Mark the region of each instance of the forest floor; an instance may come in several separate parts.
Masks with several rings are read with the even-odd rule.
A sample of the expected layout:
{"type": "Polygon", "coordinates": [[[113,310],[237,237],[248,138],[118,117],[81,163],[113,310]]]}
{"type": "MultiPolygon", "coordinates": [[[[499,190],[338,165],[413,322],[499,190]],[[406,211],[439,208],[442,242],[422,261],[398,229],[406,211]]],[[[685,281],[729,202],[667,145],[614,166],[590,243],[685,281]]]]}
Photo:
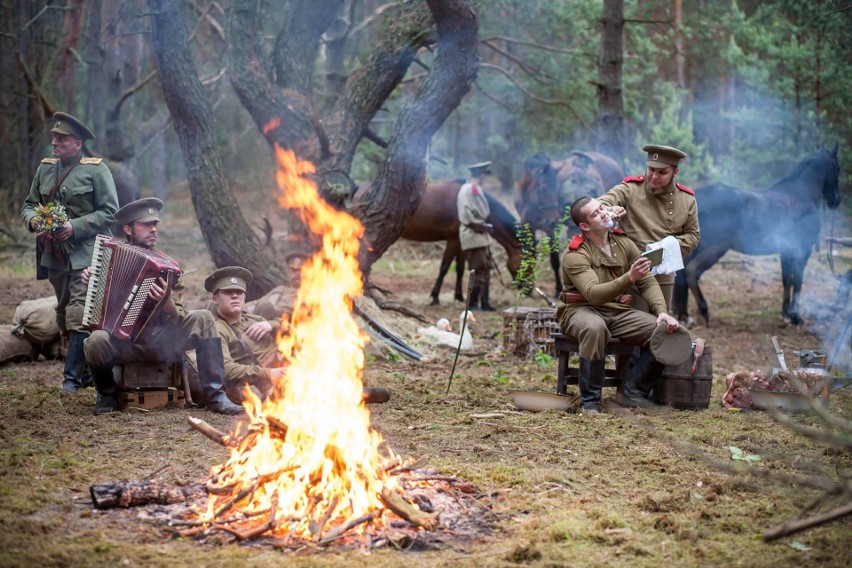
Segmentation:
{"type": "MultiPolygon", "coordinates": [[[[536,413],[518,411],[512,404],[512,390],[554,391],[557,364],[550,358],[527,360],[504,354],[502,312],[478,313],[471,327],[476,344],[472,354],[460,356],[451,390],[446,393],[454,351],[436,348],[415,337],[422,323],[390,311],[383,314],[383,322],[430,358],[423,363],[379,353],[367,356],[364,384],[387,386],[394,394],[387,404],[370,405],[373,425],[397,454],[426,459],[428,467],[473,484],[478,504],[488,509],[489,528],[475,537],[455,537],[449,531],[428,546],[374,548],[370,553],[335,546],[280,550],[258,542],[243,544],[177,536],[174,529],[156,520],[156,506],[99,511],[93,508],[88,489],[93,483],[154,478],[166,484],[203,483],[213,465],[227,460],[227,451],[187,427],[187,416],[198,416],[224,432],[234,428],[235,419],[189,408],[123,412],[93,417],[94,393],[90,388],[70,398],[59,398],[61,362],[51,361],[11,364],[0,369],[0,566],[273,566],[286,562],[294,566],[692,566],[849,566],[852,562],[852,517],[769,543],[762,542],[761,534],[793,518],[819,494],[794,478],[833,478],[852,467],[850,456],[779,425],[763,411],[730,412],[719,404],[729,371],[767,369],[778,365],[769,337],[777,334],[790,362],[796,349],[830,349],[851,309],[835,302],[837,286],[822,251],[812,256],[806,271],[802,303],[805,325],[788,327],[780,318],[781,288],[779,259],[729,254],[702,279],[711,306],[712,326],[696,325],[691,332],[712,346],[713,384],[709,409],[680,412],[669,408],[622,411],[610,401],[614,392],[606,388],[607,412],[597,416],[551,411],[536,413]],[[731,445],[762,458],[755,464],[732,461],[731,445]]],[[[433,320],[446,316],[456,327],[462,304],[452,301],[452,274],[445,283],[440,306],[427,306],[441,251],[438,245],[397,243],[374,268],[373,282],[393,292],[393,298],[433,320]]],[[[195,273],[188,278],[190,301],[201,307],[204,275],[213,269],[194,221],[180,216],[191,209],[188,199],[171,204],[162,224],[160,245],[195,273]]],[[[48,284],[34,281],[29,248],[6,246],[0,254],[0,323],[9,323],[19,301],[51,295],[48,284]]],[[[541,299],[521,298],[495,280],[492,302],[502,310],[516,304],[543,307],[541,299]]],[[[852,414],[852,387],[831,392],[830,411],[847,422],[852,414]]],[[[833,374],[845,377],[850,370],[848,340],[833,374]]],[[[799,425],[820,426],[814,415],[794,416],[799,425]]],[[[542,270],[540,287],[552,290],[552,276],[542,270]]],[[[817,512],[838,505],[829,500],[817,512]]]]}

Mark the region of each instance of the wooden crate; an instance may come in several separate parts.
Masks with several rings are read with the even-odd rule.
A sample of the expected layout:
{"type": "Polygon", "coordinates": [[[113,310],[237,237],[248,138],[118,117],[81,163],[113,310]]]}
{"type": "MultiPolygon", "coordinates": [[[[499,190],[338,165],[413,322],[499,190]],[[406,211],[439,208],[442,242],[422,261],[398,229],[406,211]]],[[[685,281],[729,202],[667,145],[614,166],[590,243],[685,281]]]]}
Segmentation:
{"type": "Polygon", "coordinates": [[[133,362],[120,365],[121,372],[118,386],[123,389],[165,389],[181,386],[181,372],[180,365],[176,363],[133,362]]]}
{"type": "Polygon", "coordinates": [[[503,311],[503,351],[524,358],[532,358],[536,352],[541,351],[555,358],[556,354],[552,334],[560,332],[559,325],[555,318],[557,309],[550,308],[513,307],[503,311]]]}
{"type": "Polygon", "coordinates": [[[117,389],[116,396],[118,409],[135,408],[152,409],[173,406],[179,408],[184,408],[184,394],[182,390],[174,388],[166,389],[117,389]]]}

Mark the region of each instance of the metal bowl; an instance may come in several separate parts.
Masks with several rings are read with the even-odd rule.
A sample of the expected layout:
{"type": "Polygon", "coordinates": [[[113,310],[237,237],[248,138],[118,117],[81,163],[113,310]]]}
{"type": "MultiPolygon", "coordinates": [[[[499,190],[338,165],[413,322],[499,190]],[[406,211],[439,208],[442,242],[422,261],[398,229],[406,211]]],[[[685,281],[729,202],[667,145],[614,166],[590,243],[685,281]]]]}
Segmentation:
{"type": "Polygon", "coordinates": [[[514,406],[522,410],[526,410],[536,412],[547,410],[559,410],[563,411],[568,409],[574,397],[552,393],[548,393],[536,391],[513,391],[512,394],[514,406]]]}
{"type": "Polygon", "coordinates": [[[789,412],[810,412],[813,410],[810,402],[812,400],[821,405],[825,403],[823,397],[809,397],[800,393],[784,392],[755,389],[749,389],[752,399],[754,408],[767,410],[772,409],[778,409],[789,412]]]}

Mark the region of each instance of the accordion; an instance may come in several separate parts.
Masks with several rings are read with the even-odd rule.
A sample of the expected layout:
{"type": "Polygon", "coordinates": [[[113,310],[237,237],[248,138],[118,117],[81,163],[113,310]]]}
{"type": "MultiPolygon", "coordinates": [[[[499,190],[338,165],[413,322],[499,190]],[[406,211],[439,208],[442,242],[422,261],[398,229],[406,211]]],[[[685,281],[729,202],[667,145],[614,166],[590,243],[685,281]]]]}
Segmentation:
{"type": "Polygon", "coordinates": [[[172,288],[182,273],[176,262],[162,254],[108,236],[98,235],[95,242],[83,315],[83,325],[107,331],[118,339],[144,343],[148,338],[157,322],[163,300],[157,301],[149,297],[149,290],[161,277],[166,281],[168,289],[172,288]]]}

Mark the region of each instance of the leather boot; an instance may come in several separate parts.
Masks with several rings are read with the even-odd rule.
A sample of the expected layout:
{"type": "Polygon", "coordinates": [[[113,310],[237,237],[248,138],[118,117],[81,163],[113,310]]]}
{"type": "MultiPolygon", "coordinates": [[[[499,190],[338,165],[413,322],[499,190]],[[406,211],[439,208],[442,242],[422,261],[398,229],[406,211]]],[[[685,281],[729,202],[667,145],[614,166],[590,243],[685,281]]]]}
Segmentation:
{"type": "Polygon", "coordinates": [[[649,346],[641,347],[639,355],[631,366],[623,392],[617,393],[616,401],[623,406],[632,406],[651,407],[656,406],[648,398],[658,378],[666,367],[654,359],[649,346]]]}
{"type": "Polygon", "coordinates": [[[489,284],[483,285],[481,296],[481,311],[493,311],[496,309],[490,305],[489,300],[489,284]]]}
{"type": "Polygon", "coordinates": [[[84,382],[88,379],[91,383],[91,376],[86,363],[83,347],[83,343],[88,336],[88,333],[76,332],[69,332],[68,345],[63,375],[62,394],[74,394],[81,388],[85,386],[84,382]]]}
{"type": "Polygon", "coordinates": [[[117,410],[117,403],[115,397],[115,380],[112,368],[104,367],[91,367],[91,374],[97,393],[97,398],[94,410],[94,415],[100,415],[110,413],[117,410]]]}
{"type": "Polygon", "coordinates": [[[475,311],[479,311],[479,304],[481,291],[481,287],[476,286],[471,289],[469,300],[469,309],[475,311]]]}
{"type": "Polygon", "coordinates": [[[203,395],[206,399],[206,408],[213,412],[230,415],[244,414],[244,408],[231,402],[225,391],[225,376],[221,344],[221,339],[218,337],[198,339],[195,346],[199,379],[201,383],[203,395]]]}
{"type": "Polygon", "coordinates": [[[578,381],[582,402],[582,410],[585,412],[600,412],[601,398],[601,394],[604,377],[605,359],[591,360],[581,357],[579,364],[579,377],[578,381]]]}

